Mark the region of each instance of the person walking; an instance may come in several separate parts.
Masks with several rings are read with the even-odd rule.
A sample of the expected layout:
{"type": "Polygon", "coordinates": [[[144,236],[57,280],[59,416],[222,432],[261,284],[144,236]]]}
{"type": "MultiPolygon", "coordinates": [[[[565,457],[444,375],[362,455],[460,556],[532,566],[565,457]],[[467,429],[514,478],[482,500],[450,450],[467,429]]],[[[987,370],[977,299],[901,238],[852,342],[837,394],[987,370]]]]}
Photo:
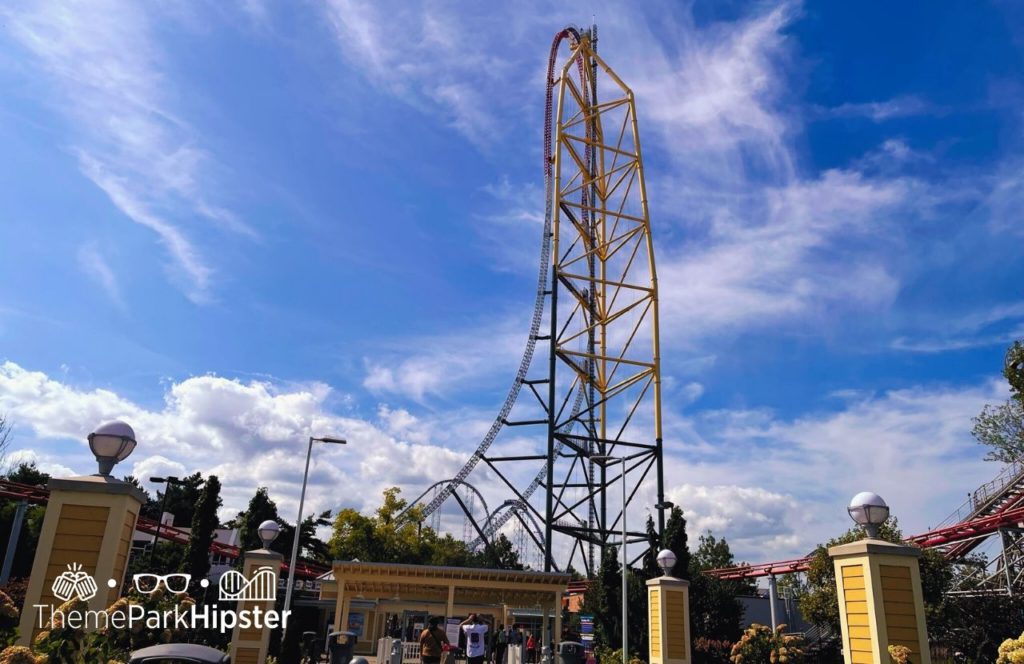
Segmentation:
{"type": "Polygon", "coordinates": [[[495,640],[494,664],[504,664],[505,655],[509,644],[511,633],[511,628],[506,628],[503,624],[499,626],[499,630],[495,640]]]}
{"type": "Polygon", "coordinates": [[[483,664],[486,654],[486,637],[488,630],[488,625],[482,622],[476,613],[473,613],[464,621],[460,625],[461,630],[466,636],[466,644],[467,664],[483,664]]]}
{"type": "Polygon", "coordinates": [[[427,626],[422,632],[419,638],[421,660],[422,664],[440,664],[444,651],[444,645],[450,645],[446,634],[444,630],[440,628],[440,618],[435,616],[430,618],[427,626]]]}
{"type": "Polygon", "coordinates": [[[528,664],[537,664],[536,654],[537,656],[537,642],[532,632],[530,632],[526,643],[527,659],[528,664]]]}

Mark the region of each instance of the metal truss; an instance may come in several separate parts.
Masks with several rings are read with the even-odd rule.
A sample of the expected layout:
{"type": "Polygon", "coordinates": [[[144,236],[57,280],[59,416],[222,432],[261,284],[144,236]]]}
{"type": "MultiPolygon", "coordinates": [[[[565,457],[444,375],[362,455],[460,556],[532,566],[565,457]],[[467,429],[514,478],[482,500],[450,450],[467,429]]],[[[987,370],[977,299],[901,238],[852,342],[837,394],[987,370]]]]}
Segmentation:
{"type": "Polygon", "coordinates": [[[627,542],[647,542],[640,501],[656,497],[659,533],[665,527],[657,283],[642,160],[633,93],[596,52],[596,27],[583,33],[569,27],[555,35],[549,60],[544,135],[545,211],[537,295],[526,349],[514,382],[494,422],[469,460],[453,479],[426,490],[434,494],[421,513],[430,517],[450,498],[458,502],[479,536],[470,546],[485,546],[510,521],[516,518],[543,553],[546,572],[571,565],[590,574],[596,571],[597,555],[608,545],[622,545],[621,522],[628,516],[627,542]],[[508,499],[480,525],[474,521],[456,491],[479,467],[495,478],[508,499]],[[611,488],[626,482],[626,501],[611,488]],[[569,45],[569,55],[559,64],[560,46],[569,45]],[[541,342],[547,342],[547,358],[535,352],[541,342]],[[500,434],[511,443],[494,446],[500,434]]]}

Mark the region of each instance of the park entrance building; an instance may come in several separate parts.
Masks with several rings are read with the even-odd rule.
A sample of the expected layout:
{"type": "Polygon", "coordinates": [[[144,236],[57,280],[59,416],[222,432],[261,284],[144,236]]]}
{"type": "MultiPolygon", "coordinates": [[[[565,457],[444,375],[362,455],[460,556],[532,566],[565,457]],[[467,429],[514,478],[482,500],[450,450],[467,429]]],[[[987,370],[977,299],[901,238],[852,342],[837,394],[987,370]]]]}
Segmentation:
{"type": "Polygon", "coordinates": [[[320,578],[320,606],[334,610],[326,612],[332,629],[353,629],[359,636],[357,652],[374,653],[378,639],[391,635],[407,642],[417,641],[424,622],[430,616],[443,616],[452,633],[449,637],[456,644],[457,633],[452,627],[471,613],[476,613],[495,630],[500,625],[518,624],[537,629],[536,637],[542,644],[560,638],[563,599],[571,577],[565,574],[544,572],[336,561],[330,572],[320,578]]]}

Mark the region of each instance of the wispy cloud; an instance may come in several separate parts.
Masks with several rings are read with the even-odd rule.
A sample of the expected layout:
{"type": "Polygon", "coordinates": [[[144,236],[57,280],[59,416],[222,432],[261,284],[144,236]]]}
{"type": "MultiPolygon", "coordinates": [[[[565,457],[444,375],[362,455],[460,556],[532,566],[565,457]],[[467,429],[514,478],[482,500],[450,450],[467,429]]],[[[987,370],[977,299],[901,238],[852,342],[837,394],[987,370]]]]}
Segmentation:
{"type": "Polygon", "coordinates": [[[506,132],[499,115],[508,111],[507,90],[514,71],[510,61],[498,55],[493,41],[481,37],[501,22],[502,10],[489,4],[484,12],[454,11],[442,4],[379,3],[362,0],[331,0],[324,4],[327,19],[337,38],[338,47],[348,63],[361,72],[369,83],[421,111],[439,117],[480,149],[491,148],[506,132]]]}
{"type": "Polygon", "coordinates": [[[120,309],[125,309],[125,304],[117,278],[110,266],[109,257],[105,257],[100,253],[96,242],[91,242],[80,247],[77,256],[80,268],[103,289],[112,302],[120,309]]]}
{"type": "Polygon", "coordinates": [[[827,108],[819,107],[815,109],[817,116],[827,118],[866,118],[876,122],[881,122],[891,119],[941,112],[943,110],[917,96],[907,95],[883,101],[855,103],[844,103],[838,106],[827,108]]]}
{"type": "Polygon", "coordinates": [[[33,56],[46,76],[55,83],[58,93],[49,101],[68,117],[74,130],[70,139],[84,175],[94,181],[126,217],[154,231],[168,251],[183,290],[196,302],[210,300],[212,268],[184,227],[202,218],[229,232],[253,238],[256,231],[212,200],[213,160],[196,133],[176,112],[174,86],[167,72],[148,11],[155,6],[107,0],[100,2],[55,2],[19,3],[2,11],[11,35],[33,56]]]}
{"type": "Polygon", "coordinates": [[[896,350],[924,353],[935,353],[1008,344],[1024,336],[1024,301],[997,305],[992,307],[958,316],[946,315],[940,320],[931,320],[927,326],[928,331],[912,337],[903,336],[894,340],[891,345],[896,350]],[[937,334],[931,330],[941,330],[937,334]]]}

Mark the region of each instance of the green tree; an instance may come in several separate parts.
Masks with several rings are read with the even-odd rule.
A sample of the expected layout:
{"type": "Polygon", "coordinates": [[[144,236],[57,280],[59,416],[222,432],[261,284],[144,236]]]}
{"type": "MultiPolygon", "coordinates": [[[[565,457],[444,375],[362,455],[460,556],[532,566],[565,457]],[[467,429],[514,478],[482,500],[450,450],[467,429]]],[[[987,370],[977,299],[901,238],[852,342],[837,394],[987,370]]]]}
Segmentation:
{"type": "Polygon", "coordinates": [[[978,416],[973,419],[974,426],[972,432],[974,436],[980,443],[989,447],[986,459],[1007,463],[1019,459],[1024,453],[1024,344],[1020,341],[1015,341],[1005,354],[1003,374],[1010,386],[1011,396],[1005,403],[998,405],[986,405],[978,416]]]}
{"type": "MultiPolygon", "coordinates": [[[[235,527],[239,528],[239,535],[242,551],[262,548],[262,542],[257,531],[261,523],[268,520],[280,522],[276,503],[270,498],[266,487],[259,487],[250,501],[246,510],[238,515],[235,520],[235,527]]],[[[284,552],[275,542],[272,548],[277,551],[284,552]]]]}
{"type": "Polygon", "coordinates": [[[201,473],[197,472],[193,474],[180,479],[182,485],[162,484],[163,490],[158,491],[156,497],[145,505],[141,511],[142,515],[154,519],[161,519],[161,509],[173,515],[174,519],[172,525],[179,527],[188,527],[193,520],[195,508],[202,492],[203,479],[201,473]],[[166,502],[164,502],[165,491],[167,496],[166,502]]]}
{"type": "MultiPolygon", "coordinates": [[[[805,590],[798,600],[800,612],[810,623],[828,627],[836,634],[840,633],[839,611],[834,568],[827,551],[831,547],[856,541],[865,537],[859,528],[853,528],[837,538],[817,547],[811,557],[805,590]]],[[[940,552],[932,549],[924,549],[919,560],[922,591],[927,616],[931,619],[941,613],[944,596],[953,579],[953,569],[940,552]]],[[[902,543],[902,533],[895,518],[891,516],[879,529],[879,539],[895,543],[902,543]]]]}
{"type": "Polygon", "coordinates": [[[665,524],[664,540],[665,548],[672,551],[677,557],[677,562],[671,573],[677,578],[690,579],[691,562],[686,529],[686,522],[683,511],[678,507],[673,507],[665,524]]]}
{"type": "Polygon", "coordinates": [[[222,504],[220,496],[221,485],[216,475],[210,475],[207,480],[198,500],[191,525],[190,536],[184,555],[183,571],[190,573],[193,581],[193,595],[204,596],[205,592],[198,583],[209,575],[210,565],[209,549],[214,540],[216,530],[219,526],[218,511],[222,504]]]}
{"type": "Polygon", "coordinates": [[[512,543],[504,533],[499,533],[497,537],[492,539],[490,547],[482,546],[480,550],[470,555],[471,566],[486,568],[520,570],[524,568],[520,560],[519,556],[512,543]]]}
{"type": "Polygon", "coordinates": [[[597,576],[589,585],[584,597],[584,606],[587,613],[594,615],[594,632],[596,644],[613,649],[621,648],[621,585],[620,566],[618,558],[618,547],[610,545],[603,549],[597,576]]]}
{"type": "Polygon", "coordinates": [[[46,485],[50,478],[50,475],[39,470],[34,461],[18,463],[14,469],[6,474],[7,481],[34,486],[46,485]]]}
{"type": "MultiPolygon", "coordinates": [[[[317,528],[329,526],[332,524],[332,514],[329,509],[318,514],[310,515],[304,518],[300,533],[299,556],[306,559],[310,559],[323,564],[329,564],[331,560],[328,545],[317,536],[317,528]]],[[[275,548],[290,552],[293,545],[294,534],[295,530],[292,524],[285,523],[281,526],[281,531],[276,542],[275,548]]]]}
{"type": "MultiPolygon", "coordinates": [[[[45,516],[45,506],[29,505],[24,516],[12,565],[11,579],[24,578],[30,574],[43,520],[45,516]]],[[[49,475],[39,470],[34,462],[21,462],[8,472],[6,477],[9,481],[34,486],[45,485],[50,479],[49,475]]],[[[18,501],[0,499],[0,533],[5,533],[0,538],[0,561],[5,555],[13,522],[18,506],[18,501]]]]}
{"type": "Polygon", "coordinates": [[[736,581],[725,580],[703,573],[708,570],[736,566],[736,561],[725,538],[718,539],[709,532],[700,537],[698,546],[693,555],[690,562],[691,584],[690,600],[691,628],[694,638],[733,641],[738,639],[742,630],[744,608],[736,596],[754,594],[754,582],[744,580],[736,581]]]}

